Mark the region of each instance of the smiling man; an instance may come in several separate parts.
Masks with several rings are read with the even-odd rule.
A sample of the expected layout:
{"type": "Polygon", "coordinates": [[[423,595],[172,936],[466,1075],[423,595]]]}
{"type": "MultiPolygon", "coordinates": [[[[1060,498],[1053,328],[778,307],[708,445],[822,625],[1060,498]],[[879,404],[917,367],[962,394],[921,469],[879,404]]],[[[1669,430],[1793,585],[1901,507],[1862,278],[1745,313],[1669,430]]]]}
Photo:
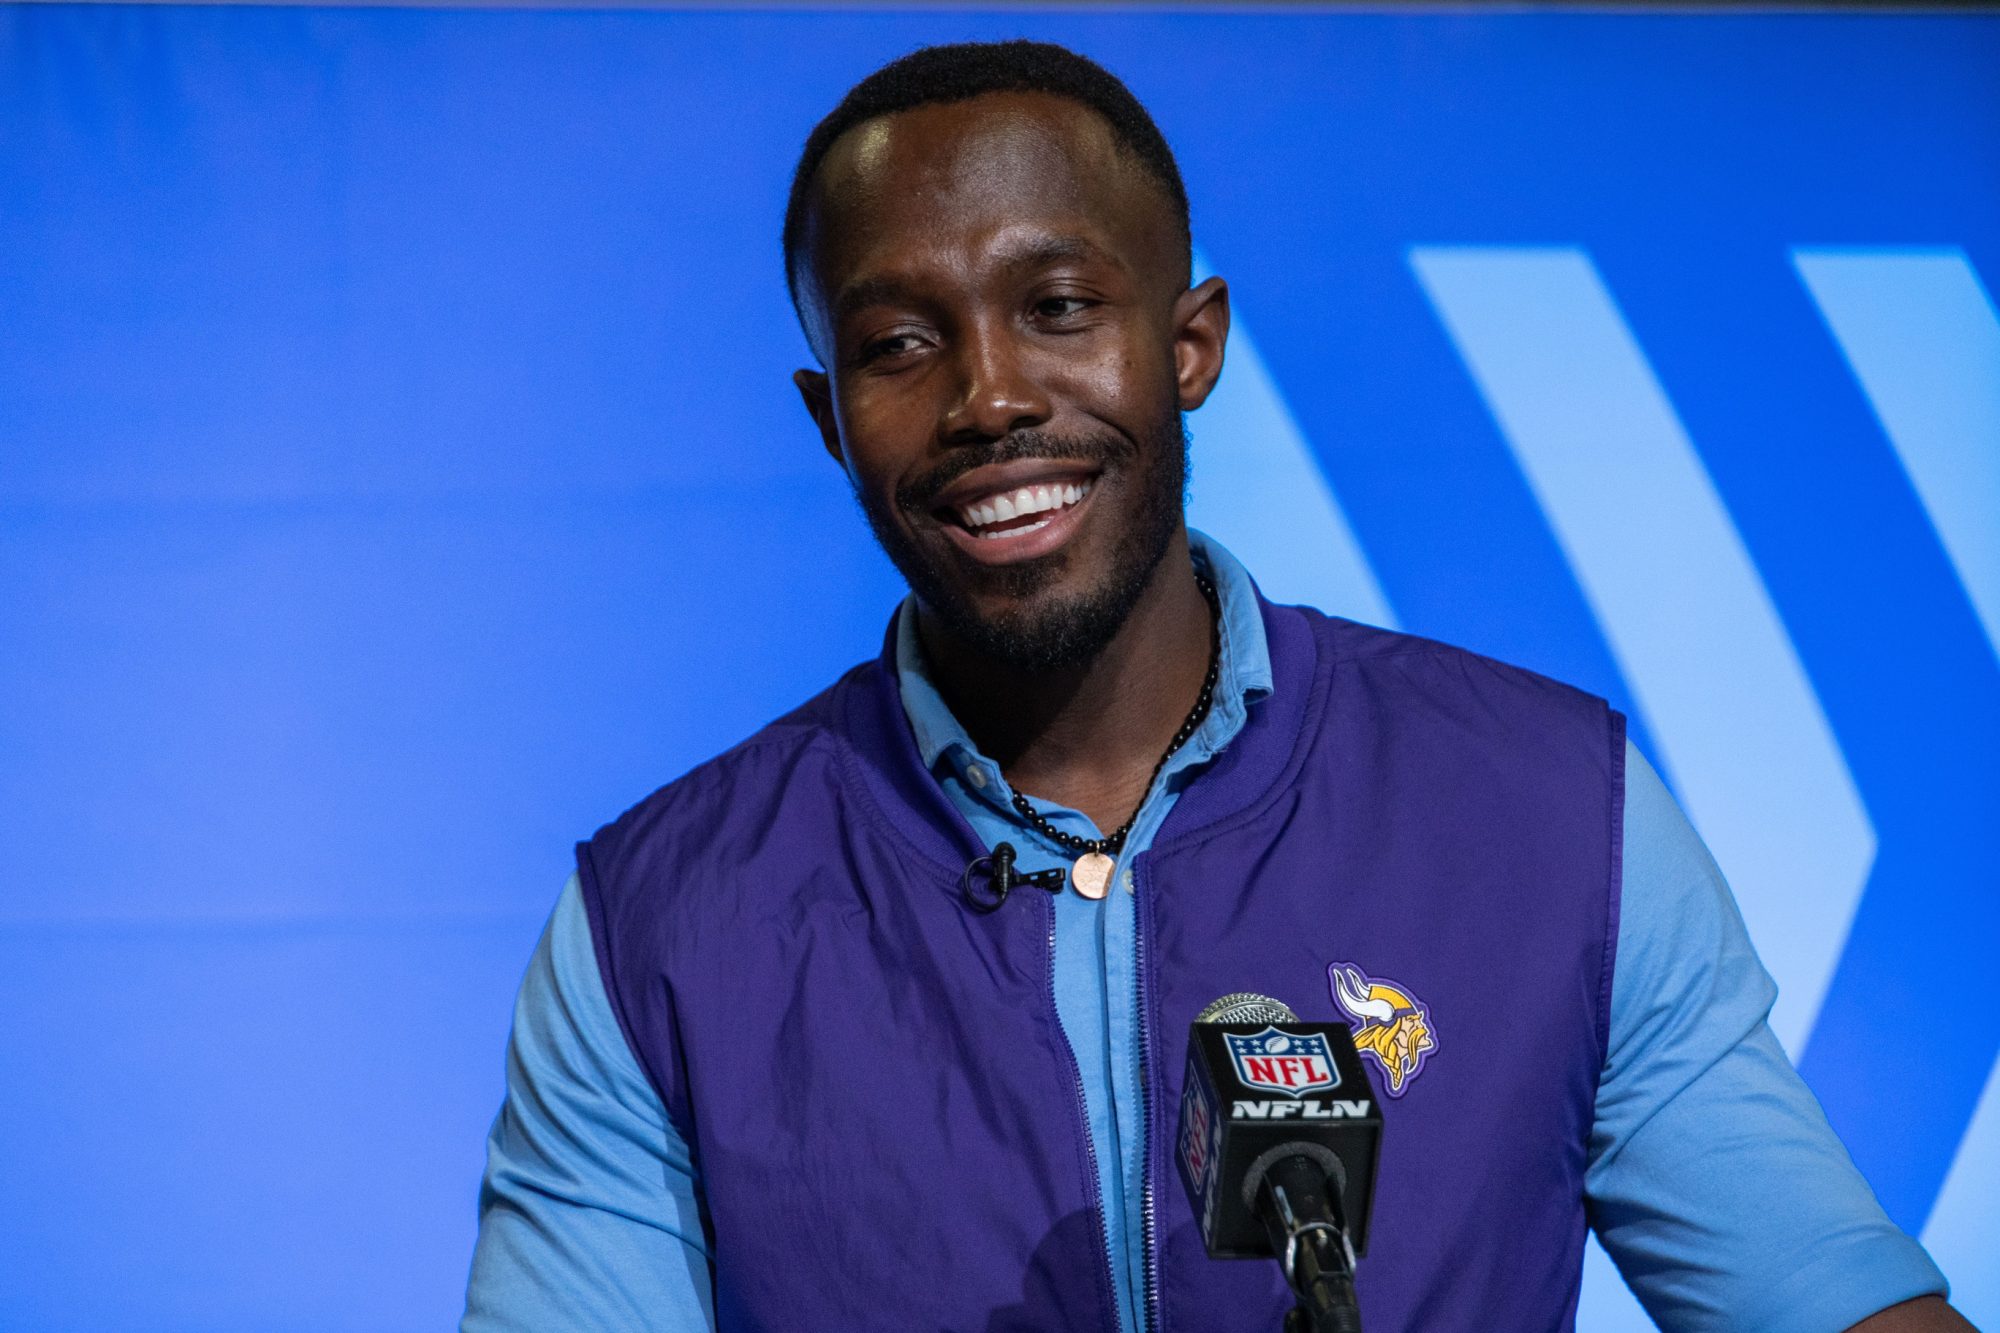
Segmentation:
{"type": "Polygon", "coordinates": [[[586,843],[522,987],[484,1191],[466,1329],[1277,1329],[1290,1302],[1275,1265],[1209,1261],[1168,1157],[1188,1022],[1217,995],[1261,990],[1314,1018],[1350,1021],[1387,1107],[1371,1247],[1357,1284],[1369,1329],[1547,1330],[1574,1322],[1585,1231],[1593,1226],[1656,1318],[1669,1329],[1960,1330],[1935,1267],[1883,1215],[1764,1025],[1772,994],[1713,863],[1603,701],[1461,650],[1261,601],[1247,571],[1184,523],[1184,413],[1199,408],[1223,368],[1229,297],[1220,279],[1191,286],[1188,204],[1171,152],[1141,105],[1103,69],[1056,46],[1007,43],[928,48],[876,72],[816,128],[801,154],[784,233],[788,280],[818,367],[795,376],[805,407],[910,591],[881,653],[801,708],[650,797],[586,843]]]}

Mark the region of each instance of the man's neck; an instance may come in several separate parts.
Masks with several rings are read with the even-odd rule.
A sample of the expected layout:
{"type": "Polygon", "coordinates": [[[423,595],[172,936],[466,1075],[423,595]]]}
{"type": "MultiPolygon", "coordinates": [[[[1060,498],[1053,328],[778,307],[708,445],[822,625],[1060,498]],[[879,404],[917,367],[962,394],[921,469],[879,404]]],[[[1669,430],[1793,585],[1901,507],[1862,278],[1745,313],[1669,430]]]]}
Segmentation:
{"type": "Polygon", "coordinates": [[[918,628],[942,696],[980,750],[998,762],[1012,787],[1028,796],[1080,810],[1106,835],[1126,821],[1140,806],[1158,762],[1197,700],[1213,648],[1213,612],[1196,583],[1184,532],[1176,536],[1119,632],[1098,656],[1080,668],[1050,673],[1023,672],[974,651],[924,614],[918,628]]]}

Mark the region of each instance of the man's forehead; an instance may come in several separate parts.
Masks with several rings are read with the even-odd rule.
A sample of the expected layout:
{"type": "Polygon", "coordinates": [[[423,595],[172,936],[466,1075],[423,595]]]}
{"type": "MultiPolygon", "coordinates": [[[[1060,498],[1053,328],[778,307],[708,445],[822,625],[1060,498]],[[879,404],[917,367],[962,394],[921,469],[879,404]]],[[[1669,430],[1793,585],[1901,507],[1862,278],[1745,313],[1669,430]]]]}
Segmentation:
{"type": "Polygon", "coordinates": [[[1075,189],[1116,169],[1119,156],[1114,135],[1104,119],[1079,103],[1046,93],[989,93],[958,102],[924,105],[857,124],[833,145],[820,169],[820,204],[840,207],[858,195],[865,200],[888,185],[918,192],[929,200],[1036,182],[1049,190],[1075,189]]]}
{"type": "Polygon", "coordinates": [[[954,103],[923,106],[866,121],[841,136],[819,169],[810,234],[815,267],[829,261],[835,270],[894,234],[990,233],[1030,217],[1061,220],[1063,231],[1097,233],[1108,246],[1150,232],[1164,222],[1169,206],[1134,158],[1121,149],[1110,126],[1092,110],[1068,99],[1040,93],[992,93],[954,103]]]}

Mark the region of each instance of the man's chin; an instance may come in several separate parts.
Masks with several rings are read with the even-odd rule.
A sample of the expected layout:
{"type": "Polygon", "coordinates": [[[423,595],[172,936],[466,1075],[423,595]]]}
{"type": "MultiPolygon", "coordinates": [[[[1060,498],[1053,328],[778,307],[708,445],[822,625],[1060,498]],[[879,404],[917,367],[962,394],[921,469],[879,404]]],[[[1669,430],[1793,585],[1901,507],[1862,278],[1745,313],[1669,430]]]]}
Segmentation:
{"type": "Polygon", "coordinates": [[[943,616],[946,629],[979,656],[1020,673],[1033,675],[1056,674],[1085,668],[1100,655],[1118,631],[1118,621],[1105,625],[1081,621],[1065,616],[1014,616],[982,620],[962,620],[943,616]]]}
{"type": "Polygon", "coordinates": [[[1107,648],[1127,619],[1143,586],[1115,580],[1100,588],[1072,591],[1062,588],[1064,571],[1059,562],[1031,572],[1025,564],[986,572],[1010,576],[1020,570],[1022,583],[997,596],[989,589],[956,595],[926,596],[920,591],[919,600],[947,633],[978,655],[1025,674],[1053,674],[1085,668],[1107,648]]]}

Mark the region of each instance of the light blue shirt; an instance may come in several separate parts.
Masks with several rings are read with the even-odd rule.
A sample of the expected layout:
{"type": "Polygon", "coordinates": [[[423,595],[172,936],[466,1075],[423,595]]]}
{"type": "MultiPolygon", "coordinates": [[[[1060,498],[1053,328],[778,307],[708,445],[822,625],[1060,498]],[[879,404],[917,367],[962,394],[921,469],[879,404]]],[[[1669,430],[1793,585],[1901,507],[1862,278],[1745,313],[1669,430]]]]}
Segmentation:
{"type": "MultiPolygon", "coordinates": [[[[1917,1244],[1889,1222],[1765,1024],[1775,988],[1757,959],[1720,872],[1651,767],[1628,746],[1622,900],[1607,1057],[1600,1084],[1584,1191],[1592,1226],[1654,1318],[1668,1329],[1752,1328],[1780,1333],[1833,1333],[1901,1300],[1946,1290],[1942,1276],[1917,1244]]],[[[697,1170],[621,1034],[603,989],[576,880],[570,879],[534,955],[517,1001],[507,1063],[507,1097],[492,1130],[464,1328],[470,1333],[510,1330],[705,1330],[714,1324],[697,1170]]],[[[1249,575],[1218,545],[1195,534],[1195,550],[1216,583],[1223,618],[1218,684],[1209,716],[1163,770],[1137,815],[1106,899],[1056,898],[1056,1009],[1081,1071],[1116,1289],[1127,1333],[1140,1327],[1143,1249],[1136,1226],[1143,1170],[1133,894],[1126,866],[1147,847],[1180,793],[1240,730],[1251,706],[1273,688],[1268,650],[1249,575]]],[[[922,758],[985,843],[1013,842],[1025,871],[1069,863],[1013,812],[1005,779],[956,722],[930,679],[907,602],[899,617],[897,663],[905,705],[922,758]]],[[[1034,803],[1056,827],[1086,838],[1100,834],[1081,812],[1034,803]]]]}

